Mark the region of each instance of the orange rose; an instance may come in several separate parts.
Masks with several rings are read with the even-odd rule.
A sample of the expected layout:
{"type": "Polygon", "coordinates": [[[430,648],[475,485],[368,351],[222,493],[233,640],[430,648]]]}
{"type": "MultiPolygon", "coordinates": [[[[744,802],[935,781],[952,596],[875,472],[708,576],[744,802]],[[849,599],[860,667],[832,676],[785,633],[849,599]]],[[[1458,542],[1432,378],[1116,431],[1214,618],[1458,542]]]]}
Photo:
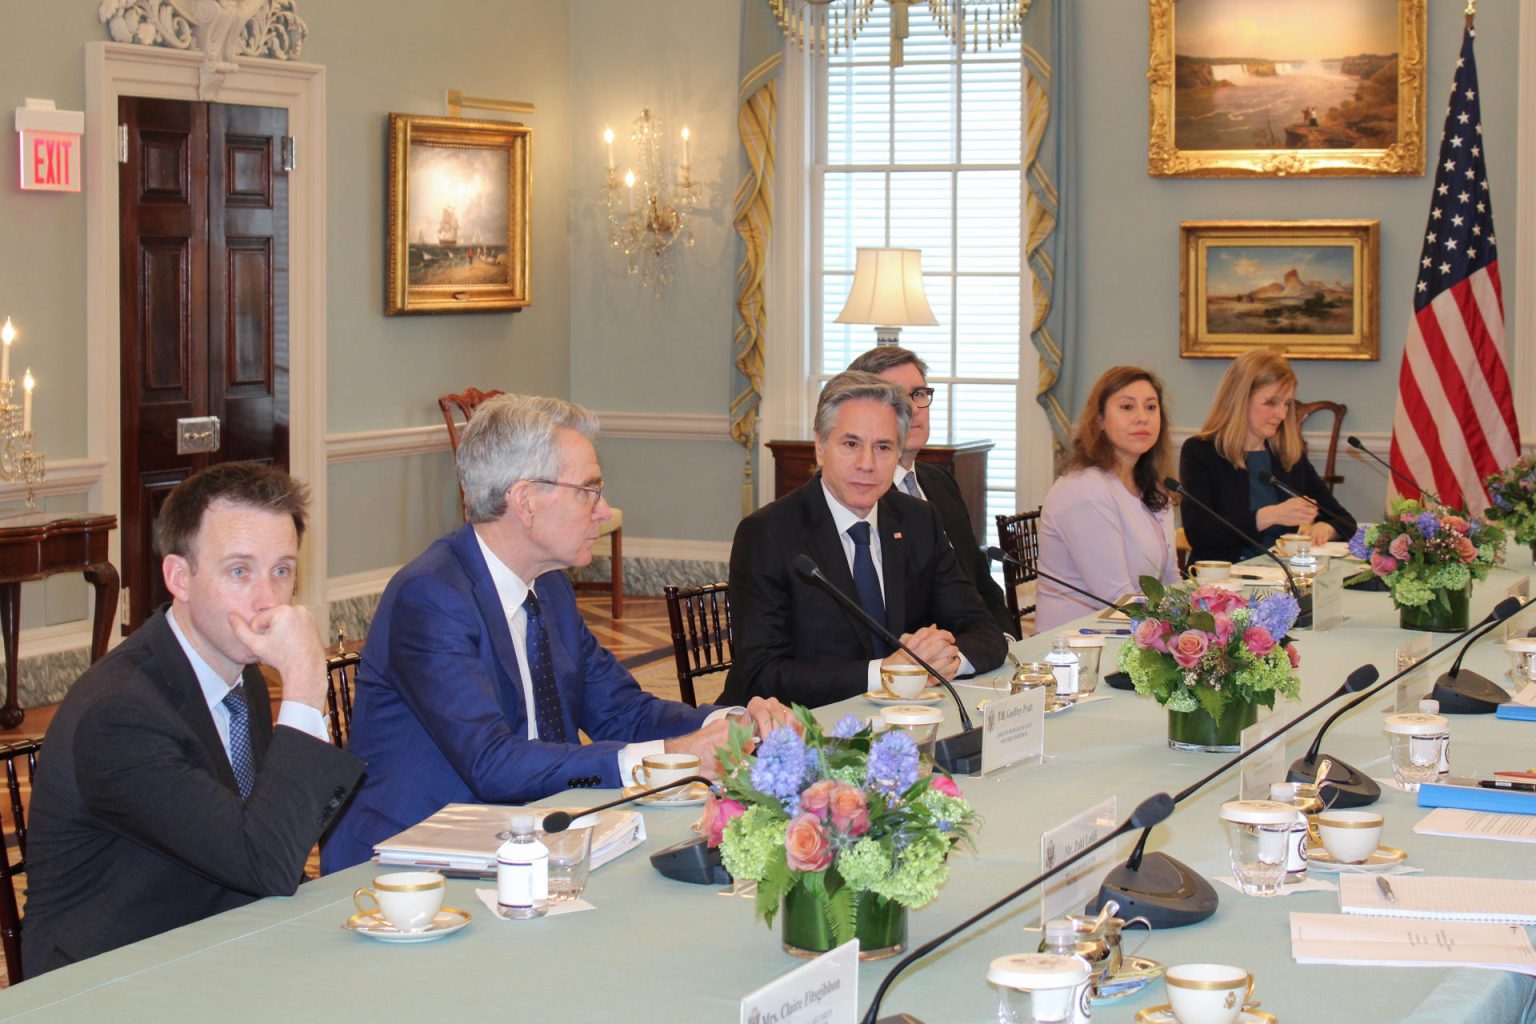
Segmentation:
{"type": "Polygon", "coordinates": [[[859,788],[842,782],[833,792],[830,805],[831,820],[833,825],[848,836],[856,837],[864,834],[869,828],[868,810],[864,794],[859,788]]]}
{"type": "Polygon", "coordinates": [[[800,804],[802,811],[813,814],[822,819],[826,818],[829,806],[834,792],[839,783],[833,780],[823,780],[816,781],[801,794],[800,804]]]}
{"type": "Polygon", "coordinates": [[[817,872],[826,870],[831,864],[833,857],[831,846],[819,819],[812,814],[801,814],[788,823],[786,834],[786,847],[787,865],[792,871],[817,872]]]}

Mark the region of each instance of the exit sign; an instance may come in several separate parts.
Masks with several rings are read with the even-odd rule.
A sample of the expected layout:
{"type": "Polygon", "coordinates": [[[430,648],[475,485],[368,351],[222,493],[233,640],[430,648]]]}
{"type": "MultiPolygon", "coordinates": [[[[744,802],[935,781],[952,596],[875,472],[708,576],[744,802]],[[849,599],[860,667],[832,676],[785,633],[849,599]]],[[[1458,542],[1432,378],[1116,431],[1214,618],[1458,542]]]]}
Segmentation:
{"type": "Polygon", "coordinates": [[[84,126],[84,113],[56,110],[52,101],[27,98],[25,106],[17,108],[15,125],[20,141],[20,183],[23,190],[79,192],[81,188],[81,138],[84,126]]]}

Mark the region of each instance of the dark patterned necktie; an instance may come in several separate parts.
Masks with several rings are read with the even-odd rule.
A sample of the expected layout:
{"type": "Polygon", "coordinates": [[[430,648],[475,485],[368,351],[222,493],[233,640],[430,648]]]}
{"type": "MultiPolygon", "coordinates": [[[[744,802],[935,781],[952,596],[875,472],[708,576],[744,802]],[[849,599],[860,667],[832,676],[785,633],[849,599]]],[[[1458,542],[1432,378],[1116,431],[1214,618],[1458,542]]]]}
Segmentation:
{"type": "Polygon", "coordinates": [[[249,798],[255,779],[255,768],[249,728],[249,711],[242,682],[231,689],[222,702],[229,714],[229,756],[242,800],[249,798]]]}
{"type": "Polygon", "coordinates": [[[567,738],[560,697],[550,656],[547,636],[541,613],[540,604],[531,588],[523,606],[527,619],[525,647],[534,698],[534,715],[539,739],[550,742],[566,742],[567,738]]]}
{"type": "Polygon", "coordinates": [[[902,490],[913,497],[921,500],[922,496],[919,492],[914,470],[905,474],[902,481],[902,490]]]}
{"type": "MultiPolygon", "coordinates": [[[[870,546],[870,526],[868,522],[860,521],[849,527],[847,532],[854,544],[853,577],[860,604],[867,613],[878,622],[884,623],[885,618],[885,608],[878,575],[873,562],[870,546]]],[[[871,630],[872,645],[876,651],[883,650],[886,644],[882,637],[871,630]]]]}

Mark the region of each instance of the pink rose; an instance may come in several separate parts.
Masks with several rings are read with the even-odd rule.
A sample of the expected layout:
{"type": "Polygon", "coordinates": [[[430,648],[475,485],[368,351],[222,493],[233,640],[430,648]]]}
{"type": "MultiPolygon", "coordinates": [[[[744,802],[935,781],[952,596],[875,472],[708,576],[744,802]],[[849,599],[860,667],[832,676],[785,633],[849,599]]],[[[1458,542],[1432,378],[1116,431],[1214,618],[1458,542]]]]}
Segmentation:
{"type": "Polygon", "coordinates": [[[1389,553],[1398,560],[1405,560],[1409,557],[1411,546],[1411,538],[1406,534],[1400,534],[1392,540],[1389,546],[1389,553]]]}
{"type": "Polygon", "coordinates": [[[1395,571],[1398,567],[1398,563],[1394,558],[1374,551],[1369,558],[1372,571],[1378,576],[1385,576],[1395,571]]]}
{"type": "Polygon", "coordinates": [[[1402,513],[1399,518],[1402,523],[1410,523],[1416,520],[1416,515],[1408,513],[1402,513]]]}
{"type": "Polygon", "coordinates": [[[833,857],[831,845],[819,819],[809,814],[801,814],[789,822],[786,832],[786,854],[788,867],[795,871],[818,872],[826,870],[830,866],[833,857]]]}
{"type": "Polygon", "coordinates": [[[1276,645],[1273,635],[1265,628],[1261,626],[1250,626],[1245,630],[1243,641],[1247,649],[1253,656],[1261,658],[1271,653],[1276,645]]]}
{"type": "Polygon", "coordinates": [[[1193,669],[1209,649],[1209,639],[1207,634],[1200,630],[1191,629],[1183,632],[1169,645],[1169,650],[1177,664],[1186,669],[1193,669]]]}
{"type": "Polygon", "coordinates": [[[1238,594],[1225,588],[1213,586],[1201,586],[1191,593],[1191,603],[1214,614],[1225,613],[1246,606],[1246,601],[1238,594]]]}
{"type": "Polygon", "coordinates": [[[803,812],[811,813],[824,820],[827,816],[834,791],[839,783],[833,780],[821,780],[808,787],[801,795],[801,808],[803,812]]]}
{"type": "Polygon", "coordinates": [[[1461,517],[1454,515],[1446,515],[1441,521],[1443,527],[1459,534],[1466,534],[1469,528],[1469,523],[1461,517]]]}
{"type": "Polygon", "coordinates": [[[1475,561],[1477,557],[1477,546],[1466,536],[1457,537],[1457,552],[1462,561],[1468,563],[1475,561]]]}
{"type": "Polygon", "coordinates": [[[869,819],[866,801],[863,791],[851,784],[841,783],[833,793],[830,806],[831,820],[834,827],[851,837],[859,837],[869,830],[869,819]]]}
{"type": "Polygon", "coordinates": [[[937,772],[930,776],[930,788],[946,796],[959,799],[962,795],[961,790],[951,777],[937,772]]]}
{"type": "Polygon", "coordinates": [[[1167,623],[1151,619],[1144,619],[1137,625],[1133,639],[1140,648],[1156,650],[1162,653],[1167,653],[1166,636],[1171,632],[1171,628],[1167,623]]]}
{"type": "Polygon", "coordinates": [[[706,801],[703,812],[703,819],[701,823],[701,831],[706,837],[708,847],[717,847],[722,840],[723,832],[730,821],[744,814],[745,806],[734,800],[711,796],[706,801]]]}
{"type": "Polygon", "coordinates": [[[1215,642],[1218,647],[1225,647],[1232,637],[1235,627],[1229,616],[1223,613],[1213,613],[1215,642]]]}
{"type": "Polygon", "coordinates": [[[1299,668],[1300,662],[1300,658],[1299,653],[1295,644],[1291,644],[1284,648],[1293,669],[1299,668]]]}

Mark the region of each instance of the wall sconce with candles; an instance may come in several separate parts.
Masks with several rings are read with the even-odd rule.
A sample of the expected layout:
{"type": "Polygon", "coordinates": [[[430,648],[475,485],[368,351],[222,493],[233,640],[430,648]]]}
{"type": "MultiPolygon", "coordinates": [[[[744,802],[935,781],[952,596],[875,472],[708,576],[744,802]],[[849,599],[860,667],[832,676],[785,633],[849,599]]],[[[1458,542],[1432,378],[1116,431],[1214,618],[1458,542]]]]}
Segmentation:
{"type": "Polygon", "coordinates": [[[32,414],[35,381],[28,367],[24,374],[22,407],[13,404],[16,384],[10,373],[10,354],[17,332],[8,316],[0,328],[0,441],[0,480],[10,483],[21,482],[27,486],[26,508],[30,513],[37,510],[35,487],[46,479],[45,453],[33,449],[32,414]]]}
{"type": "Polygon", "coordinates": [[[845,306],[836,319],[836,323],[876,325],[877,345],[893,345],[898,344],[901,326],[932,326],[938,323],[927,300],[922,276],[921,249],[860,247],[857,251],[854,277],[845,306]]]}
{"type": "Polygon", "coordinates": [[[629,274],[642,276],[645,284],[657,297],[672,280],[674,249],[679,245],[690,248],[694,243],[689,221],[699,191],[691,179],[689,127],[681,128],[681,157],[674,176],[666,157],[662,124],[647,108],[634,122],[628,139],[637,147],[637,169],[627,168],[622,178],[618,175],[614,149],[615,134],[610,127],[602,133],[607,149],[607,185],[605,194],[612,246],[626,254],[629,274]]]}

